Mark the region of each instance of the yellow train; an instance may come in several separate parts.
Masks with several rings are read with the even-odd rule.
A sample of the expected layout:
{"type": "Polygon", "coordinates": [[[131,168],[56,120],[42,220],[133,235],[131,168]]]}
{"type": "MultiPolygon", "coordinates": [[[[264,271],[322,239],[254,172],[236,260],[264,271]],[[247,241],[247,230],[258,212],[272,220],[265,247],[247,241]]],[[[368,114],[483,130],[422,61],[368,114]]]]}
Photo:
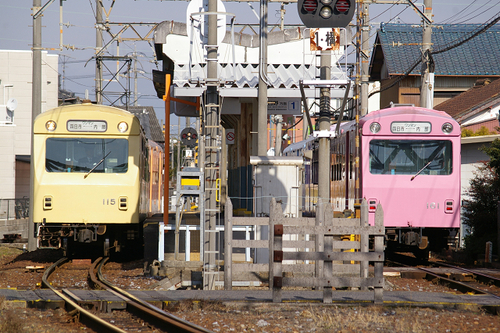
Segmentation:
{"type": "Polygon", "coordinates": [[[111,252],[142,253],[143,239],[142,235],[143,221],[149,216],[162,210],[162,191],[163,150],[161,146],[147,139],[137,117],[127,111],[113,107],[85,103],[54,108],[37,116],[34,123],[34,203],[33,220],[37,234],[38,248],[63,248],[69,256],[77,251],[97,250],[105,255],[111,252]]]}

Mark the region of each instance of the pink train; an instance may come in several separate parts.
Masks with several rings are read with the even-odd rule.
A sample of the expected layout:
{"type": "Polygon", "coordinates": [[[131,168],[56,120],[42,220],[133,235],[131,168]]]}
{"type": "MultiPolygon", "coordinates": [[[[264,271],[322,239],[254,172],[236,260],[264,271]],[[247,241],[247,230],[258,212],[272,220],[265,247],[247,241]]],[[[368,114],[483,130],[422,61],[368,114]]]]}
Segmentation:
{"type": "MultiPolygon", "coordinates": [[[[428,250],[439,251],[458,241],[460,223],[461,159],[461,133],[459,124],[445,112],[410,106],[398,106],[372,112],[361,118],[358,125],[353,121],[343,123],[335,134],[336,125],[331,126],[330,175],[330,201],[336,213],[343,214],[355,211],[355,205],[365,198],[369,205],[369,221],[373,224],[375,209],[379,202],[383,207],[386,232],[386,244],[390,250],[410,250],[422,257],[428,256],[428,250]],[[356,170],[356,151],[359,151],[359,170],[356,170]],[[356,133],[359,129],[359,147],[356,147],[356,133]]],[[[305,159],[305,165],[303,192],[303,215],[312,214],[317,198],[317,139],[311,138],[302,142],[290,146],[284,151],[284,155],[302,155],[305,159]]]]}

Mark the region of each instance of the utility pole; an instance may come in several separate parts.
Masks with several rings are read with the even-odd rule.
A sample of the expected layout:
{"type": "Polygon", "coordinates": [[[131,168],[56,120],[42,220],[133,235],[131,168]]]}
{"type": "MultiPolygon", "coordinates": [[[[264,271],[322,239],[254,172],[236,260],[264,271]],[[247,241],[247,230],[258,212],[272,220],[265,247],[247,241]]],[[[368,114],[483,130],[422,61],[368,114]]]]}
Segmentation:
{"type": "Polygon", "coordinates": [[[204,124],[203,138],[205,142],[204,147],[204,156],[205,154],[203,169],[205,180],[205,199],[206,201],[204,217],[204,237],[203,241],[204,247],[203,259],[204,265],[203,290],[215,290],[215,284],[216,262],[215,260],[216,248],[216,213],[218,212],[216,198],[216,179],[218,178],[219,164],[218,162],[220,133],[220,110],[218,88],[219,82],[217,72],[218,59],[217,58],[218,49],[217,40],[217,0],[208,0],[208,45],[206,45],[207,55],[207,71],[205,103],[205,113],[203,118],[204,124]]]}
{"type": "MultiPolygon", "coordinates": [[[[95,54],[97,55],[101,50],[103,46],[102,25],[103,25],[102,10],[103,12],[102,4],[101,0],[96,0],[96,45],[95,54]]],[[[97,104],[102,104],[102,59],[98,57],[96,60],[95,85],[95,96],[97,104]]]]}
{"type": "Polygon", "coordinates": [[[420,107],[433,108],[434,77],[434,66],[430,52],[432,47],[432,27],[431,23],[432,15],[432,0],[424,0],[424,13],[423,26],[422,49],[422,53],[423,61],[422,59],[421,82],[420,107]]]}
{"type": "Polygon", "coordinates": [[[36,250],[36,243],[33,216],[33,212],[34,204],[33,200],[34,196],[34,178],[35,174],[34,165],[34,153],[33,149],[34,143],[34,131],[33,133],[35,119],[41,112],[41,107],[42,101],[41,97],[42,79],[41,73],[42,29],[41,0],[33,0],[33,44],[32,51],[33,55],[32,70],[32,119],[31,123],[32,127],[31,136],[31,146],[30,175],[30,193],[29,210],[28,235],[28,250],[32,251],[36,250]]]}

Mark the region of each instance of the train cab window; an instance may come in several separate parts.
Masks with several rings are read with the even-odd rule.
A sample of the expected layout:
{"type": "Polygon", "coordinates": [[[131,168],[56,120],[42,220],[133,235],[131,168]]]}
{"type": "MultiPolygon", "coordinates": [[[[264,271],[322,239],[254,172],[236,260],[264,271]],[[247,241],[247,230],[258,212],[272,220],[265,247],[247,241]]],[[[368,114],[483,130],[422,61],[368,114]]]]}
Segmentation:
{"type": "Polygon", "coordinates": [[[369,165],[371,174],[413,175],[420,171],[420,175],[448,175],[452,173],[452,145],[451,141],[445,140],[372,140],[370,143],[369,165]]]}
{"type": "Polygon", "coordinates": [[[46,141],[46,157],[45,164],[47,172],[77,172],[86,173],[93,169],[92,173],[126,173],[128,169],[128,141],[124,139],[83,138],[48,138],[46,141]]]}

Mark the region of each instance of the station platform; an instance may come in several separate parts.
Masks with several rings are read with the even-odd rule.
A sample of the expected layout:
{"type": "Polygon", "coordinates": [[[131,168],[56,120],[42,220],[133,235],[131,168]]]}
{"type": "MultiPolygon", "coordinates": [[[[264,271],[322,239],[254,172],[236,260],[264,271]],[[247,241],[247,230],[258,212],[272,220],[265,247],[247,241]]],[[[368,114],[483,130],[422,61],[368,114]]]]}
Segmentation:
{"type": "MultiPolygon", "coordinates": [[[[472,307],[479,307],[498,314],[500,313],[500,299],[489,295],[474,295],[449,293],[394,291],[384,291],[383,298],[383,306],[392,306],[430,307],[456,309],[468,309],[472,307]]],[[[196,301],[210,301],[244,303],[247,307],[254,303],[272,303],[272,291],[266,290],[247,290],[226,291],[222,290],[205,291],[201,290],[173,290],[165,291],[145,290],[141,291],[129,289],[129,293],[162,309],[163,305],[179,301],[191,300],[196,301]]],[[[0,297],[4,299],[4,306],[15,308],[57,308],[63,306],[63,301],[51,291],[46,289],[28,290],[0,289],[0,297]]],[[[122,299],[107,291],[91,290],[80,290],[72,289],[67,291],[80,299],[80,303],[94,304],[96,309],[108,312],[112,310],[124,309],[126,305],[122,299]]],[[[373,304],[374,291],[332,291],[332,305],[368,305],[373,304]]],[[[275,303],[283,305],[291,303],[298,304],[322,304],[323,295],[322,291],[282,291],[283,303],[275,303]]]]}

